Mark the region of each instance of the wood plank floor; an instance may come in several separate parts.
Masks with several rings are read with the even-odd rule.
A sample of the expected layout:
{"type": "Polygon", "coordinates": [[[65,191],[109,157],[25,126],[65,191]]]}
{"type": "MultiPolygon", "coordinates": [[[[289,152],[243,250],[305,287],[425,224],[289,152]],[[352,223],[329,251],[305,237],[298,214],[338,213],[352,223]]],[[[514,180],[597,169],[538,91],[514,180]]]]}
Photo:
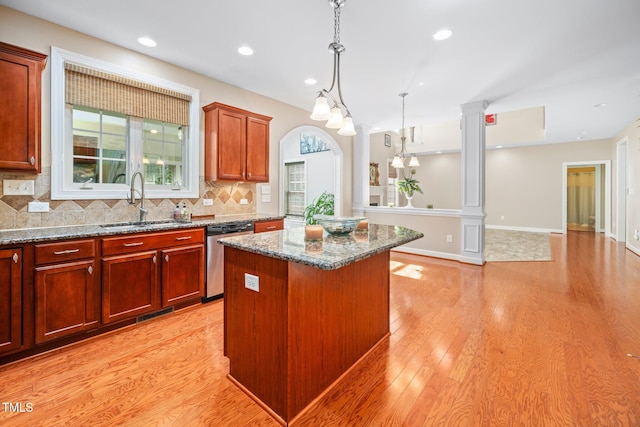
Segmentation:
{"type": "MultiPolygon", "coordinates": [[[[627,353],[640,354],[640,258],[613,241],[593,233],[569,232],[567,236],[551,235],[554,261],[489,263],[483,267],[402,254],[392,254],[391,336],[293,424],[303,426],[640,426],[640,359],[628,357],[627,353]]],[[[0,402],[32,404],[32,412],[12,413],[0,405],[0,426],[277,426],[263,410],[227,380],[228,362],[222,355],[222,300],[163,317],[29,359],[0,367],[0,402]]]]}

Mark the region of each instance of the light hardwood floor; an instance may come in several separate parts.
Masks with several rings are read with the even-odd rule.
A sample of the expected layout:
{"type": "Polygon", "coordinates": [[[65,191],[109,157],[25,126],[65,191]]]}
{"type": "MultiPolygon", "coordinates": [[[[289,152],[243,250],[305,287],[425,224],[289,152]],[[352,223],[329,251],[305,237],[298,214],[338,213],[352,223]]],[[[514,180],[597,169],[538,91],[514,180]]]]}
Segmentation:
{"type": "MultiPolygon", "coordinates": [[[[551,235],[553,262],[494,262],[481,267],[403,254],[392,254],[391,336],[293,424],[303,426],[640,426],[640,359],[628,357],[627,353],[640,354],[640,258],[601,234],[570,232],[567,236],[551,235]]],[[[222,300],[151,321],[0,368],[0,401],[33,405],[31,412],[9,413],[0,406],[0,426],[274,426],[278,424],[227,379],[228,361],[222,356],[222,300]]]]}

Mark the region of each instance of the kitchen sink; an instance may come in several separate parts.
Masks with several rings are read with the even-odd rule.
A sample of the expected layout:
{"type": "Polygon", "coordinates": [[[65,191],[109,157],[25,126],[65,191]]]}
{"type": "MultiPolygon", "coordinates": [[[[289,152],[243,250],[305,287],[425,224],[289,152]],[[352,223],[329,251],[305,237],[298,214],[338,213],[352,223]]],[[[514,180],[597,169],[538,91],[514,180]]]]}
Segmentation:
{"type": "Polygon", "coordinates": [[[145,227],[164,224],[176,223],[177,221],[170,219],[165,220],[159,220],[139,221],[121,222],[117,223],[101,224],[101,227],[105,228],[128,227],[133,227],[131,228],[140,227],[145,227]]]}

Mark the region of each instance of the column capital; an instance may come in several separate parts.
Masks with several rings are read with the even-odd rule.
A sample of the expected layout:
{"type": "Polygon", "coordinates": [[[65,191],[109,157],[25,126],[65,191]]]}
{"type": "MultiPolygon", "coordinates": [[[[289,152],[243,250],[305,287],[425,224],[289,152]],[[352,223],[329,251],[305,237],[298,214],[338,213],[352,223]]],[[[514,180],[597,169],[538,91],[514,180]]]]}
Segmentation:
{"type": "Polygon", "coordinates": [[[490,102],[486,100],[479,101],[475,101],[459,105],[463,114],[483,113],[487,109],[490,104],[490,102]]]}

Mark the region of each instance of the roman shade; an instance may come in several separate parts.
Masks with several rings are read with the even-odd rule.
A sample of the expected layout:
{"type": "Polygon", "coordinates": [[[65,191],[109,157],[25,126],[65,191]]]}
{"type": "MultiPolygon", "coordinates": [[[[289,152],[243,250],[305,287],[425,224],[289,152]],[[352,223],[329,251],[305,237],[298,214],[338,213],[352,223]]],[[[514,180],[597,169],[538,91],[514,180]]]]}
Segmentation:
{"type": "Polygon", "coordinates": [[[182,125],[189,125],[189,109],[192,96],[155,86],[147,83],[73,64],[65,63],[65,101],[69,104],[83,106],[126,115],[182,125]]]}

